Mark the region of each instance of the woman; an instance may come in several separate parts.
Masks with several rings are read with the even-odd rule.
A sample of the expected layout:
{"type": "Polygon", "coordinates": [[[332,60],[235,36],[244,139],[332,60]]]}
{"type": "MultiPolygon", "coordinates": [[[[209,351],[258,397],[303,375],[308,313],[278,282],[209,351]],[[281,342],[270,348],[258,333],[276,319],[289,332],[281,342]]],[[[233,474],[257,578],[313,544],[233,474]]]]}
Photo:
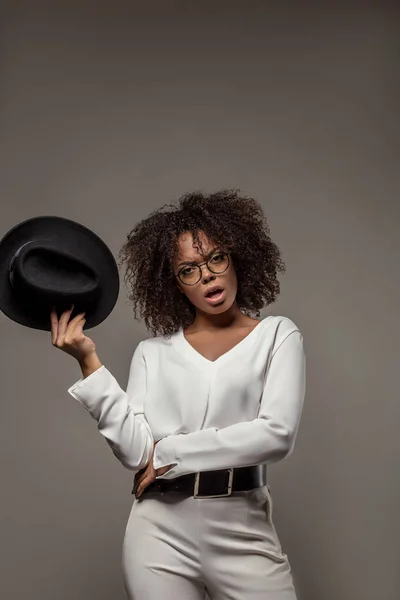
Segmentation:
{"type": "Polygon", "coordinates": [[[305,392],[305,360],[302,335],[291,319],[273,315],[259,321],[259,309],[273,302],[280,291],[277,273],[285,269],[278,247],[270,240],[268,224],[257,201],[227,189],[211,195],[187,194],[170,210],[159,209],[134,227],[119,255],[126,268],[125,282],[129,285],[136,318],[139,311],[153,337],[140,342],[133,354],[126,393],[99,359],[94,342],[83,333],[84,312],[69,320],[72,311],[64,312],[59,320],[52,312],[52,344],[78,359],[83,377],[68,390],[89,412],[117,458],[135,473],[134,499],[123,542],[123,568],[127,595],[132,600],[158,599],[201,600],[207,591],[211,600],[292,600],[296,598],[288,559],[282,550],[272,519],[272,498],[265,480],[266,464],[280,460],[292,452],[300,420],[305,392]]]}

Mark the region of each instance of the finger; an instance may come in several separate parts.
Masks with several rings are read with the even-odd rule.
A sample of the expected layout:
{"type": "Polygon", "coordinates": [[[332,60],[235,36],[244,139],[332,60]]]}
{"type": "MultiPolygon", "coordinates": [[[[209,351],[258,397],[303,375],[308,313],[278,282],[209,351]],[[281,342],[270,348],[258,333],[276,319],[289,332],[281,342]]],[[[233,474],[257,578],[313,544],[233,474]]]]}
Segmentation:
{"type": "Polygon", "coordinates": [[[148,471],[146,467],[144,470],[138,472],[135,477],[135,484],[136,488],[148,475],[148,471]]]}
{"type": "Polygon", "coordinates": [[[155,478],[154,477],[149,475],[150,476],[145,477],[141,483],[139,484],[137,489],[136,496],[137,498],[141,496],[145,488],[153,482],[155,478]]]}
{"type": "Polygon", "coordinates": [[[84,313],[79,314],[68,326],[64,336],[62,339],[62,342],[67,345],[81,342],[84,338],[83,329],[84,324],[86,321],[83,316],[84,313]],[[79,316],[79,321],[77,320],[79,316]]]}
{"type": "Polygon", "coordinates": [[[71,321],[68,326],[67,329],[66,333],[66,337],[70,335],[76,337],[83,334],[83,328],[86,321],[86,318],[84,318],[85,313],[81,313],[71,321]]]}
{"type": "Polygon", "coordinates": [[[64,328],[63,330],[62,328],[60,332],[60,325],[59,328],[59,335],[64,335],[65,337],[69,336],[70,338],[74,333],[75,329],[78,323],[84,318],[85,312],[82,312],[77,315],[70,321],[69,322],[65,322],[64,328]]]}
{"type": "Polygon", "coordinates": [[[57,313],[55,309],[55,307],[52,307],[50,314],[51,329],[51,333],[52,343],[55,344],[58,334],[58,318],[57,313]]]}
{"type": "Polygon", "coordinates": [[[134,479],[136,481],[140,480],[139,479],[146,471],[147,469],[145,468],[147,467],[143,468],[136,473],[134,479]]]}
{"type": "Polygon", "coordinates": [[[137,498],[142,495],[147,486],[154,481],[155,481],[155,473],[151,472],[147,474],[146,475],[139,484],[137,488],[136,493],[137,498]]]}
{"type": "Polygon", "coordinates": [[[68,322],[73,310],[74,306],[73,303],[69,310],[67,310],[63,312],[59,320],[58,330],[59,336],[64,336],[67,328],[68,322]]]}

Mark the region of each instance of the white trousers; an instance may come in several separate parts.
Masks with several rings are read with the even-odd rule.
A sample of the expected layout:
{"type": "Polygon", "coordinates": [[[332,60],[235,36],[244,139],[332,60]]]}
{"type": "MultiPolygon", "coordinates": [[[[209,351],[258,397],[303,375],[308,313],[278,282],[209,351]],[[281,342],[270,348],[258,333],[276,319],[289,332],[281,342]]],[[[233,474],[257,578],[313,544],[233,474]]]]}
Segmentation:
{"type": "Polygon", "coordinates": [[[283,552],[272,520],[272,499],[269,487],[266,485],[255,490],[235,492],[229,497],[199,499],[179,494],[157,494],[153,492],[134,500],[125,533],[122,550],[122,563],[125,589],[129,600],[264,600],[296,600],[289,561],[283,552]]]}

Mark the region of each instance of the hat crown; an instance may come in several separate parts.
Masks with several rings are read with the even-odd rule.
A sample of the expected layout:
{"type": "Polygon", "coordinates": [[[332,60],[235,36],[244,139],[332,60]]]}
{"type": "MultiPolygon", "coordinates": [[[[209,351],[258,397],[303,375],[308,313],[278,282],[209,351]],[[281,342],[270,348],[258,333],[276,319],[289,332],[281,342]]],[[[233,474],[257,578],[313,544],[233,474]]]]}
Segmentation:
{"type": "Polygon", "coordinates": [[[68,250],[56,246],[54,242],[41,239],[25,242],[15,253],[10,263],[9,272],[10,281],[14,289],[21,295],[29,295],[29,297],[56,305],[60,303],[64,304],[70,300],[75,302],[81,300],[89,303],[95,296],[99,286],[99,279],[96,271],[68,250]]]}

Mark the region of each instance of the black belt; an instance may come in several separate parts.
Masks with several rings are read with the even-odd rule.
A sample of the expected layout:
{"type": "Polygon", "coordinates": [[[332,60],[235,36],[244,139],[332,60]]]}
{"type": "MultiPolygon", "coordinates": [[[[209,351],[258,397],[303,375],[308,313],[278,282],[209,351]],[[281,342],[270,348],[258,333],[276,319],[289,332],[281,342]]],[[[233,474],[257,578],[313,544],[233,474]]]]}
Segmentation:
{"type": "MultiPolygon", "coordinates": [[[[230,496],[235,491],[245,491],[265,485],[265,473],[259,465],[245,467],[192,473],[168,480],[164,479],[157,479],[147,486],[142,493],[141,498],[148,493],[179,493],[184,494],[198,498],[204,498],[230,496]]],[[[131,494],[135,493],[133,488],[131,494]]]]}

